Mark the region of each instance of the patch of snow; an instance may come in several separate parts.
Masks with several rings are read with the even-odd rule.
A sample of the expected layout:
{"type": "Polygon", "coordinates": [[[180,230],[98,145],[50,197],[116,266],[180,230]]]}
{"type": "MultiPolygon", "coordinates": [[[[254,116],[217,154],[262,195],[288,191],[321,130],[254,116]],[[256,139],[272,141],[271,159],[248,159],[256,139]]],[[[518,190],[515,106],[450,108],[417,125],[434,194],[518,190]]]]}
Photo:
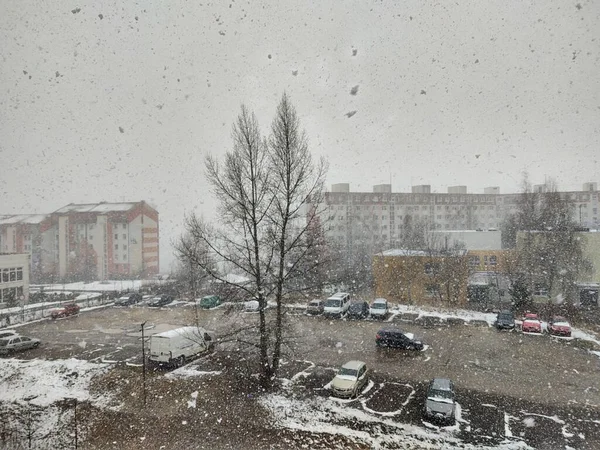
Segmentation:
{"type": "Polygon", "coordinates": [[[77,359],[57,360],[31,360],[3,359],[2,364],[2,370],[0,374],[0,401],[7,402],[28,402],[34,405],[45,407],[63,399],[77,399],[78,401],[103,402],[100,397],[93,397],[88,390],[92,378],[105,372],[110,368],[107,364],[99,364],[77,359]]]}
{"type": "Polygon", "coordinates": [[[564,425],[565,421],[559,418],[555,415],[554,416],[550,416],[534,413],[530,413],[525,411],[521,411],[522,414],[528,416],[533,416],[545,418],[553,421],[558,424],[564,425]]]}
{"type": "Polygon", "coordinates": [[[196,408],[196,403],[198,395],[198,391],[195,391],[191,393],[191,397],[192,399],[187,401],[188,410],[190,408],[196,408]]]}
{"type": "Polygon", "coordinates": [[[492,408],[497,408],[495,409],[499,408],[495,405],[491,404],[481,404],[481,406],[492,408]]]}
{"type": "Polygon", "coordinates": [[[522,422],[523,422],[524,426],[528,428],[531,428],[535,426],[535,419],[532,417],[528,417],[524,418],[522,422]]]}
{"type": "Polygon", "coordinates": [[[166,374],[165,377],[170,379],[181,378],[195,377],[215,375],[219,375],[223,372],[219,371],[204,371],[198,370],[198,365],[192,364],[178,368],[171,372],[166,374]]]}

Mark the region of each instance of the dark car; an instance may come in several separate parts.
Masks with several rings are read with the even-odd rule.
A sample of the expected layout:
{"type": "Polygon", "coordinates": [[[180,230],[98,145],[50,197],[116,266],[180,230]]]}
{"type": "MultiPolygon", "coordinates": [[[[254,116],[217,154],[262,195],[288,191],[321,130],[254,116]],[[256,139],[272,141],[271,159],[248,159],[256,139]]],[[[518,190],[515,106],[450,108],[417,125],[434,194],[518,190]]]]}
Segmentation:
{"type": "Polygon", "coordinates": [[[425,401],[424,415],[425,419],[438,422],[454,424],[455,420],[455,392],[453,383],[449,379],[443,378],[436,378],[431,381],[428,388],[425,401]]]}
{"type": "Polygon", "coordinates": [[[496,328],[500,330],[505,329],[509,329],[511,330],[515,328],[515,321],[514,314],[510,311],[502,311],[498,313],[495,323],[496,328]]]}
{"type": "Polygon", "coordinates": [[[148,302],[148,306],[153,307],[161,307],[171,303],[173,301],[173,297],[169,295],[164,294],[162,295],[158,295],[154,297],[148,302]]]}
{"type": "Polygon", "coordinates": [[[410,350],[424,350],[424,345],[422,341],[411,333],[406,333],[399,329],[395,328],[386,328],[378,331],[376,335],[376,345],[379,347],[389,347],[410,350]]]}
{"type": "Polygon", "coordinates": [[[363,319],[369,316],[369,306],[368,302],[362,301],[364,302],[357,302],[351,303],[348,309],[346,317],[349,319],[363,319]]]}
{"type": "Polygon", "coordinates": [[[51,311],[51,318],[54,319],[62,318],[70,316],[79,314],[80,309],[79,305],[75,304],[66,304],[62,308],[51,311]]]}
{"type": "Polygon", "coordinates": [[[118,298],[114,303],[117,306],[127,306],[135,304],[141,301],[143,299],[142,298],[141,294],[137,293],[128,293],[118,298]]]}

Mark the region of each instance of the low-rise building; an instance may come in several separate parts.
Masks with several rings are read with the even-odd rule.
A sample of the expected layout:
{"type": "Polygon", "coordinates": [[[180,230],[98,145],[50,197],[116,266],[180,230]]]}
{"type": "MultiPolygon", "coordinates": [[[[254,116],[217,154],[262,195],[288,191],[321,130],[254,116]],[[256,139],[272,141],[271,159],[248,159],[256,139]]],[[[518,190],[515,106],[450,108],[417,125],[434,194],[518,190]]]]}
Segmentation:
{"type": "Polygon", "coordinates": [[[7,306],[14,306],[28,301],[29,295],[29,255],[20,253],[0,253],[0,304],[7,306]]]}

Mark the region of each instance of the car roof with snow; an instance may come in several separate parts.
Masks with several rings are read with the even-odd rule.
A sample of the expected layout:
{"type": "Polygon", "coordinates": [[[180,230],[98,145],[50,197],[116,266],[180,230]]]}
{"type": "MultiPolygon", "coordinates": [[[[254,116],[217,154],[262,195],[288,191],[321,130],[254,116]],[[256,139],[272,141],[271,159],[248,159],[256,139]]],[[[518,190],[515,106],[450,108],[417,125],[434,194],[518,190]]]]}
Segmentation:
{"type": "Polygon", "coordinates": [[[450,391],[452,390],[451,386],[451,382],[449,379],[445,378],[434,378],[431,383],[431,389],[450,391]]]}
{"type": "Polygon", "coordinates": [[[358,370],[361,366],[365,365],[365,363],[361,361],[357,360],[352,360],[350,361],[349,361],[342,366],[342,368],[354,370],[358,370]]]}
{"type": "Polygon", "coordinates": [[[339,292],[330,296],[328,299],[342,299],[346,296],[350,294],[342,292],[339,292]]]}

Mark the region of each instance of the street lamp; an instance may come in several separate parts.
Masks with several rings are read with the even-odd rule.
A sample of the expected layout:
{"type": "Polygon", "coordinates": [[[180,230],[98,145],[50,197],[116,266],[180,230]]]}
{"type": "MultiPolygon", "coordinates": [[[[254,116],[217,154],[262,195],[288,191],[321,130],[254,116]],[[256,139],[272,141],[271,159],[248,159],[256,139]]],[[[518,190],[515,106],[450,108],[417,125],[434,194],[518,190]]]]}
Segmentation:
{"type": "Polygon", "coordinates": [[[141,324],[142,346],[142,354],[143,362],[142,360],[143,374],[143,401],[145,407],[146,405],[146,368],[145,347],[145,342],[144,327],[146,323],[146,321],[141,324]]]}

